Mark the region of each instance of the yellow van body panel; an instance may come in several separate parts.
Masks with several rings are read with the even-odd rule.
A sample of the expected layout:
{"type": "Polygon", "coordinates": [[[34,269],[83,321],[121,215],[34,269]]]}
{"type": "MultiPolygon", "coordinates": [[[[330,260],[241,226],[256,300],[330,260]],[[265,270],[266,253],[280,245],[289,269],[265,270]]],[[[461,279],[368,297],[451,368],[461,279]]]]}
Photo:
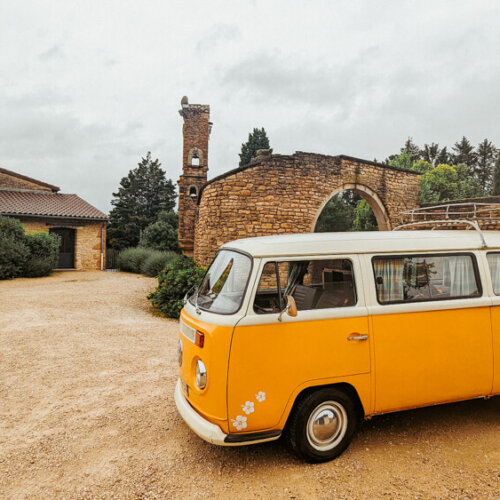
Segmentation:
{"type": "Polygon", "coordinates": [[[204,333],[204,345],[201,349],[180,333],[180,338],[183,344],[183,358],[180,370],[180,378],[189,386],[189,395],[184,392],[189,402],[196,411],[210,422],[219,426],[223,432],[228,433],[226,390],[227,386],[227,368],[229,360],[229,352],[233,327],[211,325],[190,316],[183,309],[181,313],[181,320],[194,329],[204,333]],[[204,390],[199,390],[195,385],[196,369],[196,362],[198,358],[202,360],[207,370],[207,384],[204,390]]]}
{"type": "Polygon", "coordinates": [[[365,341],[347,340],[353,334],[369,334],[367,316],[309,321],[300,321],[300,311],[296,318],[285,317],[282,323],[273,318],[273,323],[241,326],[245,319],[235,328],[231,349],[228,377],[228,405],[229,429],[231,433],[281,429],[297,395],[306,387],[341,382],[350,383],[357,390],[365,410],[370,409],[370,338],[365,341]],[[246,427],[237,429],[241,419],[245,419],[246,427]]]}
{"type": "Polygon", "coordinates": [[[500,305],[496,305],[491,308],[491,315],[493,335],[493,347],[494,369],[494,376],[492,394],[500,394],[500,305]]]}
{"type": "Polygon", "coordinates": [[[372,324],[375,359],[375,412],[379,413],[451,401],[456,401],[490,394],[492,389],[493,368],[491,322],[489,307],[469,307],[466,308],[395,314],[381,314],[372,316],[372,324]]]}

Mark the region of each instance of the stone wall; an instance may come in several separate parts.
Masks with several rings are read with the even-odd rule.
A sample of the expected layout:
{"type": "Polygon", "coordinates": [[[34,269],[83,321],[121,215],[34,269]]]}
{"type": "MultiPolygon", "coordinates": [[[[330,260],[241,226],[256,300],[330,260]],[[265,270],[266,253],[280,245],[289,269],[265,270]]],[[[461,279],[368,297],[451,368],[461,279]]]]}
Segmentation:
{"type": "Polygon", "coordinates": [[[293,155],[271,155],[264,152],[249,164],[229,172],[212,180],[205,185],[200,195],[195,232],[194,256],[197,263],[207,267],[221,244],[239,238],[287,233],[313,232],[318,217],[325,205],[333,195],[345,189],[353,189],[369,202],[374,210],[380,229],[390,229],[399,222],[398,214],[404,210],[419,206],[421,176],[413,172],[400,170],[372,162],[345,156],[330,156],[298,152],[293,155]]]}
{"type": "MultiPolygon", "coordinates": [[[[75,229],[75,269],[80,270],[101,270],[101,228],[103,228],[103,240],[105,245],[106,237],[106,222],[88,221],[76,223],[72,220],[57,222],[40,219],[21,219],[24,228],[26,233],[49,232],[51,227],[62,227],[75,229]]],[[[103,269],[106,269],[105,254],[105,247],[103,253],[103,269]]]]}

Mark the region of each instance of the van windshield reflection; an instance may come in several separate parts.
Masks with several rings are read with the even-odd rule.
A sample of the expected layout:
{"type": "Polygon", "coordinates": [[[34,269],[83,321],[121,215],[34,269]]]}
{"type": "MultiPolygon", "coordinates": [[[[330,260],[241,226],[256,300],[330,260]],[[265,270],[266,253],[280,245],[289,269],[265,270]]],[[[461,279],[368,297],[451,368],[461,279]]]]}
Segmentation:
{"type": "Polygon", "coordinates": [[[251,268],[251,259],[246,255],[236,252],[228,250],[222,250],[217,255],[207,272],[197,292],[189,298],[190,303],[203,310],[215,313],[226,314],[232,314],[236,312],[240,309],[249,277],[251,268]]]}

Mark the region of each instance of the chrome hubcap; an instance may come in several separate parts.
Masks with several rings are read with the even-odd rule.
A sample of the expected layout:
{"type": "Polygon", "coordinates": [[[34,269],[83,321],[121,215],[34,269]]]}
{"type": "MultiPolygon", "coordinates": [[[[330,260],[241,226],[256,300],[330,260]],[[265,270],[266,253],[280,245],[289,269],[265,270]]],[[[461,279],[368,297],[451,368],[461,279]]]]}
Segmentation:
{"type": "Polygon", "coordinates": [[[333,401],[328,401],[322,403],[315,408],[308,419],[307,428],[307,437],[311,446],[317,450],[324,451],[331,449],[338,445],[345,435],[348,421],[347,414],[344,408],[340,403],[333,401]]]}

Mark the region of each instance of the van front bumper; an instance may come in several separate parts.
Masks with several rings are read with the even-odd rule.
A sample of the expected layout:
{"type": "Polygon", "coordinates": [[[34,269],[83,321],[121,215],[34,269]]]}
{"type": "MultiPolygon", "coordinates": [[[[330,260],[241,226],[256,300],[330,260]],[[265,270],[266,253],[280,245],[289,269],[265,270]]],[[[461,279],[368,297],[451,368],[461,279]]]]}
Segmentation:
{"type": "Polygon", "coordinates": [[[282,432],[278,430],[261,432],[249,434],[226,434],[216,425],[207,420],[194,410],[182,392],[181,383],[179,378],[176,387],[174,397],[177,408],[180,414],[188,426],[201,438],[210,443],[222,446],[237,446],[253,444],[275,440],[279,438],[282,432]]]}

